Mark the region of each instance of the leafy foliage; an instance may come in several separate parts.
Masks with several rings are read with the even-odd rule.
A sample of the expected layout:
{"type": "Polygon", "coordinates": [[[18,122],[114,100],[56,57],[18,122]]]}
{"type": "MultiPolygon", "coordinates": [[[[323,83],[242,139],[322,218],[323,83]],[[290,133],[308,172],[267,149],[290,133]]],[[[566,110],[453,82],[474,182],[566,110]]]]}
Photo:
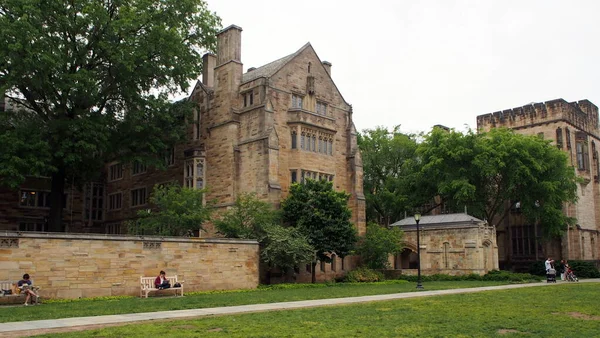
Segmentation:
{"type": "Polygon", "coordinates": [[[315,280],[314,267],[317,261],[331,262],[331,256],[335,254],[340,257],[344,257],[350,253],[357,241],[356,229],[350,221],[351,212],[347,205],[349,197],[347,193],[334,191],[332,183],[324,180],[318,181],[308,179],[304,184],[293,184],[287,199],[282,202],[283,220],[300,231],[308,239],[308,243],[314,248],[313,267],[313,283],[315,280]]]}
{"type": "Polygon", "coordinates": [[[363,162],[364,186],[366,205],[367,220],[381,224],[388,225],[400,219],[406,211],[412,211],[415,206],[411,197],[410,182],[415,172],[417,142],[415,136],[401,133],[397,125],[392,132],[380,126],[375,129],[367,129],[358,135],[358,144],[360,148],[363,162]]]}
{"type": "MultiPolygon", "coordinates": [[[[568,262],[570,267],[578,278],[600,278],[600,272],[593,262],[573,260],[568,262]]],[[[529,266],[530,273],[535,275],[542,276],[546,275],[545,265],[545,261],[536,261],[529,266]]],[[[555,261],[554,264],[556,271],[563,271],[563,266],[559,261],[555,261]]]]}
{"type": "Polygon", "coordinates": [[[380,282],[384,280],[384,276],[382,272],[375,271],[366,267],[360,267],[347,273],[345,277],[345,282],[356,283],[380,282]]]}
{"type": "Polygon", "coordinates": [[[600,271],[593,262],[583,261],[579,261],[569,261],[569,265],[577,277],[582,278],[600,278],[600,271]]]}
{"type": "Polygon", "coordinates": [[[226,237],[235,238],[255,239],[261,244],[261,260],[271,268],[278,267],[284,270],[292,269],[302,263],[311,261],[313,254],[313,248],[309,245],[306,237],[295,228],[287,228],[278,224],[278,215],[270,203],[259,200],[255,194],[242,194],[237,198],[233,207],[224,213],[222,217],[214,221],[215,226],[219,233],[226,237]]]}
{"type": "Polygon", "coordinates": [[[539,221],[545,234],[549,236],[559,236],[574,219],[565,216],[562,211],[563,203],[576,201],[576,178],[574,169],[568,164],[566,155],[547,141],[535,136],[520,135],[509,129],[494,129],[487,133],[476,134],[470,131],[466,134],[434,128],[420,145],[417,151],[421,161],[421,169],[415,184],[429,196],[439,196],[443,204],[454,210],[461,210],[465,204],[474,215],[498,224],[507,216],[510,208],[519,202],[522,213],[529,222],[539,221]]]}
{"type": "Polygon", "coordinates": [[[278,267],[285,271],[290,270],[302,263],[308,262],[312,260],[314,249],[308,242],[306,236],[301,233],[295,228],[285,227],[278,225],[272,225],[264,228],[266,234],[260,254],[262,261],[271,267],[278,267]]]}
{"type": "MultiPolygon", "coordinates": [[[[510,272],[508,271],[493,270],[482,276],[477,274],[471,274],[454,276],[450,275],[442,274],[427,275],[421,276],[422,282],[445,281],[505,281],[513,283],[528,283],[539,282],[540,278],[531,274],[510,272]]],[[[419,276],[400,275],[399,279],[416,282],[419,276]]]]}
{"type": "Polygon", "coordinates": [[[391,229],[386,228],[374,223],[368,223],[365,236],[360,240],[357,248],[357,252],[361,257],[363,264],[370,269],[386,269],[390,267],[390,264],[388,259],[391,254],[401,253],[402,249],[402,244],[403,232],[398,227],[394,227],[391,229]]]}
{"type": "Polygon", "coordinates": [[[0,147],[0,183],[13,187],[19,186],[27,175],[43,175],[52,177],[49,230],[62,231],[62,200],[65,179],[80,185],[97,178],[104,163],[110,160],[141,160],[144,164],[161,167],[164,153],[183,138],[185,129],[184,121],[194,106],[189,102],[171,103],[167,96],[187,89],[189,81],[201,72],[200,56],[203,50],[214,48],[221,19],[208,10],[204,0],[127,1],[63,0],[48,1],[36,0],[4,0],[0,10],[0,93],[8,95],[16,108],[0,115],[0,141],[11,146],[0,147]]]}
{"type": "Polygon", "coordinates": [[[202,224],[210,218],[210,209],[203,205],[203,198],[205,191],[200,189],[195,189],[183,188],[177,185],[168,185],[164,186],[156,185],[150,197],[150,203],[155,206],[156,210],[142,210],[138,211],[139,218],[128,222],[128,229],[131,234],[147,235],[178,236],[186,235],[191,231],[195,229],[203,229],[202,224]]]}
{"type": "Polygon", "coordinates": [[[237,197],[234,206],[225,212],[222,217],[214,221],[215,227],[219,233],[228,238],[236,238],[255,239],[262,241],[266,234],[265,227],[269,226],[278,222],[278,217],[271,204],[258,199],[255,194],[243,194],[237,197]]]}

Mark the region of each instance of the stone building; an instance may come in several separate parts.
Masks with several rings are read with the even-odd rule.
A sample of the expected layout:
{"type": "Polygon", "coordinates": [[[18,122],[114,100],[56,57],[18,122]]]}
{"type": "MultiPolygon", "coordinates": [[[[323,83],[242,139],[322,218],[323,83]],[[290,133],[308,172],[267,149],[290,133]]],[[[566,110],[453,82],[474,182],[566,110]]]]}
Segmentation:
{"type": "MultiPolygon", "coordinates": [[[[422,216],[419,223],[421,264],[422,274],[428,275],[433,274],[463,275],[472,273],[483,275],[492,270],[498,270],[498,248],[496,240],[496,232],[494,227],[483,221],[464,213],[455,214],[427,215],[422,216]]],[[[393,258],[394,269],[401,270],[403,274],[416,274],[417,264],[417,238],[416,223],[413,217],[408,217],[390,225],[400,227],[404,232],[404,240],[405,250],[393,258]]]]}
{"type": "Polygon", "coordinates": [[[483,115],[477,116],[477,126],[479,131],[488,131],[493,128],[503,127],[510,128],[521,134],[530,135],[537,135],[553,141],[556,146],[567,153],[570,163],[581,181],[578,185],[578,201],[574,204],[565,204],[563,211],[569,216],[577,219],[577,225],[569,228],[560,241],[541,241],[540,224],[530,224],[522,217],[518,204],[512,208],[509,216],[500,224],[496,224],[498,239],[499,255],[501,266],[518,268],[524,267],[533,260],[540,260],[548,255],[561,259],[597,261],[600,247],[600,168],[597,148],[600,144],[600,131],[598,123],[598,107],[589,101],[568,102],[562,99],[530,104],[525,106],[483,115]]]}
{"type": "MultiPolygon", "coordinates": [[[[278,207],[281,200],[287,197],[291,184],[308,178],[332,180],[335,189],[345,191],[352,195],[348,204],[352,211],[352,220],[361,235],[365,230],[365,202],[362,189],[363,172],[351,107],[346,101],[332,80],[331,71],[332,64],[319,58],[309,42],[293,53],[257,68],[251,67],[244,74],[241,54],[241,28],[232,24],[218,34],[217,54],[204,54],[202,80],[197,83],[188,99],[198,104],[185,143],[176,145],[165,157],[167,170],[159,170],[136,163],[107,162],[103,181],[88,183],[78,200],[70,230],[81,232],[124,233],[123,221],[133,218],[138,210],[149,208],[148,197],[154,185],[173,182],[192,188],[207,188],[206,201],[216,201],[216,208],[224,209],[233,204],[237,196],[243,193],[256,193],[258,197],[278,207]]],[[[23,204],[23,192],[1,191],[0,196],[9,202],[11,218],[0,216],[0,229],[23,230],[21,224],[30,211],[23,204]]],[[[336,262],[321,267],[321,278],[329,278],[340,274],[341,269],[349,267],[343,262],[336,262]]],[[[35,204],[36,217],[41,223],[47,208],[43,204],[35,204]]],[[[213,237],[216,233],[209,225],[202,237],[213,237]]]]}

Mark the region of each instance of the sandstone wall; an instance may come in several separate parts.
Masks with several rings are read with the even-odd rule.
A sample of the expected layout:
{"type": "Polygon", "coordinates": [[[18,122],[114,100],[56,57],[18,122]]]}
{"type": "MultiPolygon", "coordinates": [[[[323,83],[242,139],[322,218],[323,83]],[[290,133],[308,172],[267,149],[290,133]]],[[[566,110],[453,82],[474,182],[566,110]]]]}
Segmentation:
{"type": "MultiPolygon", "coordinates": [[[[457,275],[475,273],[482,275],[493,269],[499,269],[498,260],[498,247],[496,243],[496,235],[494,227],[482,225],[476,226],[459,226],[451,228],[430,228],[420,229],[421,263],[422,274],[444,274],[457,275]]],[[[417,244],[416,229],[404,229],[404,240],[409,250],[416,252],[417,244]]],[[[407,262],[403,262],[402,273],[412,274],[412,269],[407,269],[407,262]]]]}
{"type": "Polygon", "coordinates": [[[0,234],[0,280],[19,280],[24,273],[30,273],[35,284],[42,288],[42,296],[49,298],[70,298],[127,295],[139,295],[140,287],[139,276],[156,276],[162,268],[169,275],[178,275],[179,280],[185,280],[184,291],[217,290],[255,288],[258,284],[258,274],[259,248],[257,242],[249,240],[185,238],[170,238],[131,236],[112,236],[48,233],[22,233],[6,231],[0,234]]]}

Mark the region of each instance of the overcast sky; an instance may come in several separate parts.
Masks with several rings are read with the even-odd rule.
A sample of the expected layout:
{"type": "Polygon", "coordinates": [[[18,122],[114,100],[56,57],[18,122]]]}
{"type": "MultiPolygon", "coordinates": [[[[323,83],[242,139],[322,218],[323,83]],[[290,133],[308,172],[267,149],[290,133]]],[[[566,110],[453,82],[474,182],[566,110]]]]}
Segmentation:
{"type": "Polygon", "coordinates": [[[224,27],[234,24],[242,27],[242,60],[244,68],[257,67],[294,52],[309,41],[321,59],[332,63],[332,76],[343,96],[354,107],[354,120],[358,130],[380,126],[391,127],[400,125],[403,132],[429,131],[433,125],[439,124],[465,131],[465,125],[476,129],[476,115],[559,98],[571,101],[587,99],[600,106],[598,82],[600,78],[600,1],[523,1],[381,0],[357,1],[309,0],[297,1],[275,0],[207,0],[210,9],[220,15],[224,27]]]}

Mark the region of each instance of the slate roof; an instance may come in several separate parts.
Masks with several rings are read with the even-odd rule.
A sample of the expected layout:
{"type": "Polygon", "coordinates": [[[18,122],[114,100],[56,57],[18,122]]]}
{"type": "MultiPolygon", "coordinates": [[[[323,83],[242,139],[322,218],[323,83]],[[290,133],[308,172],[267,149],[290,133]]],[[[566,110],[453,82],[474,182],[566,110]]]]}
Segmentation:
{"type": "MultiPolygon", "coordinates": [[[[453,225],[469,223],[473,224],[477,224],[483,221],[473,216],[463,213],[457,213],[453,214],[429,215],[423,215],[420,220],[419,225],[453,225]]],[[[402,219],[390,225],[393,226],[417,226],[413,216],[402,219]]]]}
{"type": "Polygon", "coordinates": [[[244,73],[242,77],[242,83],[252,81],[258,78],[264,77],[268,78],[272,76],[296,56],[306,48],[310,46],[310,43],[307,43],[297,51],[291,54],[266,64],[253,70],[249,72],[244,73]]]}

